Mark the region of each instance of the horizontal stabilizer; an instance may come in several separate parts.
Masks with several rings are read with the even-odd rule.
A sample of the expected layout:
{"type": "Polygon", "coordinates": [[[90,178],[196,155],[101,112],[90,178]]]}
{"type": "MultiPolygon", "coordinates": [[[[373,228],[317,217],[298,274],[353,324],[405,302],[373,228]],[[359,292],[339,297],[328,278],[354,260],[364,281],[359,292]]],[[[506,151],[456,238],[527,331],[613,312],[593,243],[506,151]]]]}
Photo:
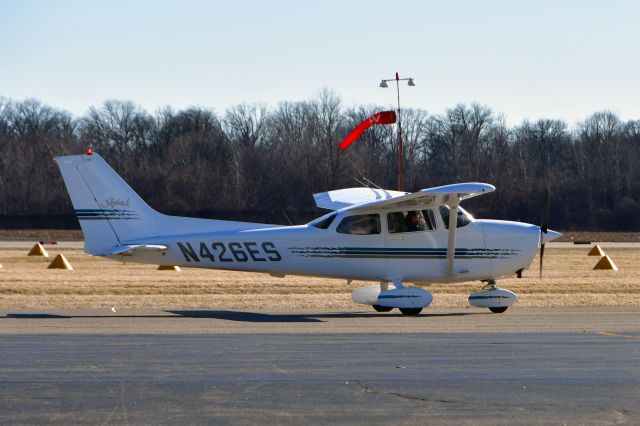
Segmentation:
{"type": "Polygon", "coordinates": [[[166,250],[169,248],[164,245],[138,244],[133,245],[118,245],[104,252],[97,254],[99,256],[104,256],[131,253],[135,251],[145,251],[154,252],[166,250]]]}

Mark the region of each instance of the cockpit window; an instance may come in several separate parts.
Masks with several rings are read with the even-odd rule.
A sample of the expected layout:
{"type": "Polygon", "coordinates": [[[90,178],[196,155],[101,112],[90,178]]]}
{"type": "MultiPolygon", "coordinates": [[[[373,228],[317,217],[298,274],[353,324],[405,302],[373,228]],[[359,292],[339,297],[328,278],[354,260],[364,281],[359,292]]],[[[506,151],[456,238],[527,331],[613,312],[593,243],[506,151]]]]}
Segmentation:
{"type": "Polygon", "coordinates": [[[319,218],[311,222],[310,225],[320,229],[328,229],[328,228],[332,223],[337,215],[337,213],[333,213],[328,215],[319,218]]]}
{"type": "MultiPolygon", "coordinates": [[[[457,223],[456,227],[459,228],[463,227],[469,224],[473,219],[471,215],[462,208],[458,207],[457,219],[457,223]]],[[[442,205],[439,209],[445,228],[449,230],[449,207],[446,205],[442,205]]]]}
{"type": "Polygon", "coordinates": [[[357,235],[367,235],[380,234],[381,230],[380,217],[378,214],[367,214],[363,215],[357,215],[345,217],[338,226],[336,230],[339,233],[357,235]]]}
{"type": "Polygon", "coordinates": [[[435,219],[432,210],[428,209],[426,210],[403,211],[397,212],[392,212],[387,214],[388,229],[389,233],[398,233],[422,231],[433,230],[435,229],[435,219]]]}

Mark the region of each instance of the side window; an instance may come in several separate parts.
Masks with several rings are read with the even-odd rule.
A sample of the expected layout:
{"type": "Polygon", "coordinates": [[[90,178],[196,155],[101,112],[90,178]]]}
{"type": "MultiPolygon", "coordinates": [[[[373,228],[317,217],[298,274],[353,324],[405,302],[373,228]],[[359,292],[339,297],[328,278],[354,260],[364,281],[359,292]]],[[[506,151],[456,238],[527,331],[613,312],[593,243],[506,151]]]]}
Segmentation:
{"type": "Polygon", "coordinates": [[[429,230],[435,230],[436,228],[436,223],[433,211],[430,209],[426,210],[422,210],[426,223],[428,231],[429,230]]]}
{"type": "Polygon", "coordinates": [[[338,226],[336,230],[339,233],[357,235],[365,235],[380,234],[381,230],[380,218],[378,214],[368,214],[364,215],[357,215],[345,217],[338,226]]]}
{"type": "MultiPolygon", "coordinates": [[[[459,208],[457,215],[457,223],[456,227],[459,228],[463,227],[467,225],[471,222],[471,219],[467,213],[463,209],[459,208]]],[[[441,205],[439,209],[445,228],[449,230],[449,207],[445,205],[441,205]]]]}
{"type": "Polygon", "coordinates": [[[399,212],[392,212],[387,214],[388,229],[389,233],[398,233],[422,231],[435,230],[436,228],[434,215],[432,210],[428,209],[426,210],[405,211],[399,212]]]}

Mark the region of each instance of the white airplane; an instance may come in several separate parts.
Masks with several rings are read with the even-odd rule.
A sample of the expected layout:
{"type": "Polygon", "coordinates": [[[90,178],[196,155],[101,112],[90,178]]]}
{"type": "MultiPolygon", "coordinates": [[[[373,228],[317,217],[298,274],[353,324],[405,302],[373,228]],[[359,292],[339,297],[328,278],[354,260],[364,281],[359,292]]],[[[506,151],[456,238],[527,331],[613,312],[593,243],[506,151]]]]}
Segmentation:
{"type": "Polygon", "coordinates": [[[381,284],[355,289],[351,295],[354,302],[373,306],[374,310],[386,312],[398,307],[404,315],[418,315],[433,299],[431,293],[419,287],[405,287],[403,283],[452,283],[477,280],[485,283],[483,290],[472,294],[468,300],[472,306],[488,308],[493,312],[503,312],[517,300],[513,292],[495,287],[497,279],[518,275],[529,266],[539,246],[562,235],[545,227],[517,222],[475,219],[458,204],[463,200],[494,191],[496,187],[483,183],[463,183],[432,188],[410,193],[362,187],[337,190],[313,195],[318,207],[332,211],[306,225],[286,226],[169,216],[153,210],[135,193],[99,155],[88,150],[86,154],[54,158],[60,169],[85,238],[85,252],[95,256],[140,263],[269,273],[280,278],[287,274],[376,281],[381,284]]]}

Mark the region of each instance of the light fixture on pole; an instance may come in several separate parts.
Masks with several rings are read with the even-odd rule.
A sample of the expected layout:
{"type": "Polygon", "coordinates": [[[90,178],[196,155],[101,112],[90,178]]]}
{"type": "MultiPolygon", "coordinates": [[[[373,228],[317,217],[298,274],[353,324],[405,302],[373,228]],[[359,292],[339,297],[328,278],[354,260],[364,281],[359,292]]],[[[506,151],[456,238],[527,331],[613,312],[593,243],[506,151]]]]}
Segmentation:
{"type": "Polygon", "coordinates": [[[398,125],[397,144],[398,148],[397,159],[398,163],[397,168],[397,187],[398,191],[403,191],[403,181],[404,179],[403,174],[404,170],[403,153],[403,144],[401,126],[401,117],[399,87],[399,81],[408,81],[408,86],[415,86],[414,78],[400,78],[397,71],[394,79],[383,79],[379,86],[382,88],[387,88],[388,86],[387,82],[395,81],[397,90],[397,121],[398,125]]]}

